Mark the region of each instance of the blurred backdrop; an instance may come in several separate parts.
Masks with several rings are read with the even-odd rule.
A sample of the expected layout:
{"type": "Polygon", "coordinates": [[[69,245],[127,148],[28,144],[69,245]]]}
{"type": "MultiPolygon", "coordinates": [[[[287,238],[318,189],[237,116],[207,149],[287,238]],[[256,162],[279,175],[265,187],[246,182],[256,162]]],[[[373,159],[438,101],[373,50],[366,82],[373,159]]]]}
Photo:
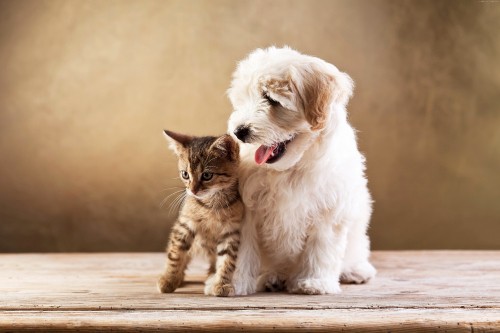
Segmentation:
{"type": "Polygon", "coordinates": [[[0,1],[0,252],[51,251],[161,251],[177,211],[169,212],[170,197],[162,208],[161,201],[182,184],[177,179],[176,160],[162,137],[162,128],[200,135],[224,133],[231,108],[225,93],[237,62],[257,47],[289,45],[302,52],[321,57],[351,75],[356,83],[355,94],[349,105],[350,121],[358,130],[360,148],[367,155],[369,184],[376,202],[370,231],[373,249],[500,249],[500,1],[280,1],[185,0],[175,1],[28,1],[0,1]]]}

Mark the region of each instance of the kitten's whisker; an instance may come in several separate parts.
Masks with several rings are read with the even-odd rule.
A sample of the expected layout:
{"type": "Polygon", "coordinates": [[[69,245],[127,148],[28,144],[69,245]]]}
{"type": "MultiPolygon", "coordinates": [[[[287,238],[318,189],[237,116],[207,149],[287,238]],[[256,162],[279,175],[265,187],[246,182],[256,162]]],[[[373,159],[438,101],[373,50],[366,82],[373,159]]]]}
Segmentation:
{"type": "Polygon", "coordinates": [[[173,211],[173,208],[175,203],[182,195],[182,193],[179,193],[170,203],[168,209],[168,214],[171,215],[173,211]]]}
{"type": "Polygon", "coordinates": [[[172,196],[181,192],[185,190],[184,189],[180,189],[180,190],[175,191],[168,195],[165,199],[167,199],[172,196]]]}
{"type": "Polygon", "coordinates": [[[176,210],[180,210],[182,205],[183,205],[186,198],[187,194],[185,194],[181,197],[180,201],[179,199],[176,205],[176,209],[175,207],[176,210]]]}
{"type": "Polygon", "coordinates": [[[181,193],[181,192],[185,190],[178,190],[180,191],[176,191],[165,197],[162,201],[160,205],[160,208],[164,207],[163,206],[170,197],[177,194],[181,193]]]}
{"type": "Polygon", "coordinates": [[[187,194],[185,193],[180,193],[171,203],[169,209],[169,215],[171,215],[174,211],[178,209],[183,202],[187,194]]]}
{"type": "Polygon", "coordinates": [[[187,193],[182,193],[178,195],[175,199],[175,200],[172,201],[171,207],[174,207],[175,208],[178,204],[180,202],[185,198],[186,194],[187,193]]]}

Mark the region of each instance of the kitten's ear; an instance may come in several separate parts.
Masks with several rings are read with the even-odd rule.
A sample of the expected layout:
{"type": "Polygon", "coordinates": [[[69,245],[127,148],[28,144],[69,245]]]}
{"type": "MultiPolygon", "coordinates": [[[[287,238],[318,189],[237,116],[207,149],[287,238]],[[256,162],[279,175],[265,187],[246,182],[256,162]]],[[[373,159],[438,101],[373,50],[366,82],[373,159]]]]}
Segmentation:
{"type": "Polygon", "coordinates": [[[192,142],[193,138],[192,136],[182,134],[174,132],[168,130],[164,130],[164,133],[165,137],[169,143],[169,148],[172,149],[179,156],[180,152],[187,148],[190,143],[192,142]]]}
{"type": "Polygon", "coordinates": [[[238,160],[239,156],[239,146],[229,134],[225,134],[217,138],[215,142],[211,145],[210,150],[216,151],[220,156],[225,156],[229,159],[233,161],[238,160]]]}

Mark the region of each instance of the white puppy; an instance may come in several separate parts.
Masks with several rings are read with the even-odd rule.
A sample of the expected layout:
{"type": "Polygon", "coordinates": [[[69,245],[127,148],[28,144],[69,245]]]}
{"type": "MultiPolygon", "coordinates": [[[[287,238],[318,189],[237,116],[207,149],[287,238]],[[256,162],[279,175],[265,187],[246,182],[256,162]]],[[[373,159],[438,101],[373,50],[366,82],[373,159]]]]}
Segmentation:
{"type": "Polygon", "coordinates": [[[246,214],[242,229],[242,240],[234,280],[236,295],[250,294],[262,289],[285,289],[293,293],[318,294],[340,292],[339,280],[349,283],[363,283],[373,277],[376,271],[369,261],[369,240],[366,233],[371,214],[371,200],[364,172],[364,158],[357,148],[355,132],[348,122],[345,108],[353,89],[353,82],[349,76],[321,59],[301,54],[289,48],[257,49],[237,66],[228,94],[234,108],[229,121],[229,131],[241,141],[242,168],[240,182],[241,194],[246,207],[246,214]]]}

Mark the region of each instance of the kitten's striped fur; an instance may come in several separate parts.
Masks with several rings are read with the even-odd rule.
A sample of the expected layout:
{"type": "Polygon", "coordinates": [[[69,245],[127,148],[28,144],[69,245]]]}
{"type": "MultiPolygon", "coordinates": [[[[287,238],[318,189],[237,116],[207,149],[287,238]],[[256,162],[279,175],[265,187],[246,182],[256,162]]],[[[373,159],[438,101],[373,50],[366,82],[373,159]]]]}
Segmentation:
{"type": "Polygon", "coordinates": [[[207,255],[210,261],[209,276],[205,283],[205,294],[219,296],[230,296],[234,294],[232,282],[240,240],[240,223],[243,216],[244,208],[238,190],[237,170],[239,163],[239,147],[228,134],[220,137],[194,137],[180,134],[169,131],[165,131],[171,147],[178,156],[180,173],[188,194],[178,219],[172,229],[167,249],[167,261],[165,273],[159,278],[158,287],[162,293],[172,292],[182,284],[186,267],[195,251],[200,251],[207,255]]]}

